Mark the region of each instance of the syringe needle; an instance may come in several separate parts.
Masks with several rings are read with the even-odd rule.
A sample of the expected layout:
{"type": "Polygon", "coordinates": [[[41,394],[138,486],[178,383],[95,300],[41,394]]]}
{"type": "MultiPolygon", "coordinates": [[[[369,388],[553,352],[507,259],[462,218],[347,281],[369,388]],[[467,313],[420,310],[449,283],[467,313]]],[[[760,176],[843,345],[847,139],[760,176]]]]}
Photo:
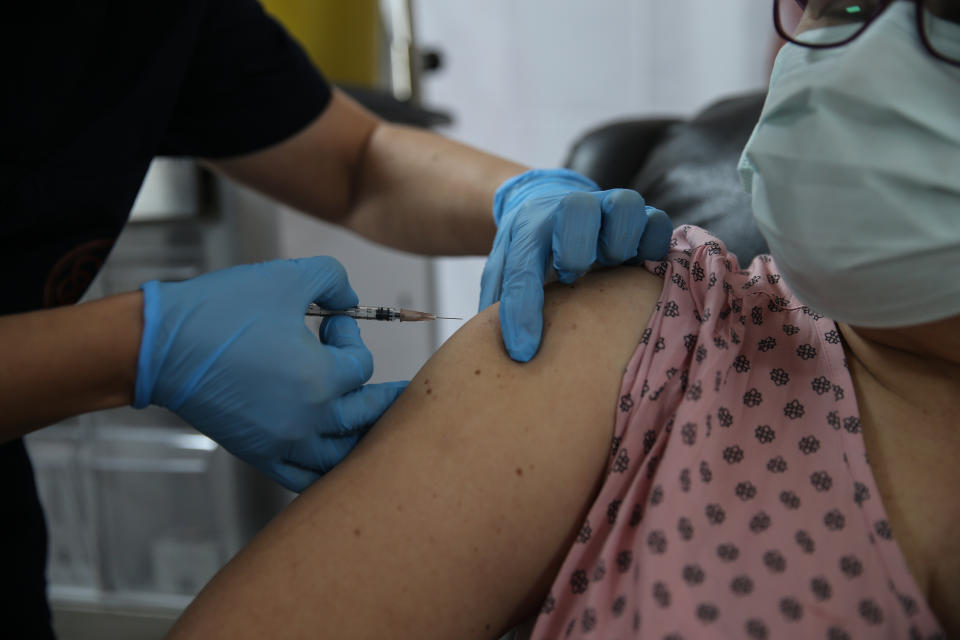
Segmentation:
{"type": "Polygon", "coordinates": [[[401,309],[399,319],[402,321],[411,321],[415,322],[422,321],[432,321],[438,319],[461,319],[459,318],[453,318],[437,316],[435,313],[423,312],[405,309],[401,309]]]}

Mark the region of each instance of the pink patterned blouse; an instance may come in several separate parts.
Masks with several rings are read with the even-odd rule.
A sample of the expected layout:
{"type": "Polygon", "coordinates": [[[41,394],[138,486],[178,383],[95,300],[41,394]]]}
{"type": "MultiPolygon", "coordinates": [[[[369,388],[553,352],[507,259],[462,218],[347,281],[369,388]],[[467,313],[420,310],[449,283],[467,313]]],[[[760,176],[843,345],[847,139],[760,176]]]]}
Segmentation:
{"type": "Polygon", "coordinates": [[[704,638],[859,640],[889,638],[926,640],[945,637],[898,548],[867,459],[855,395],[837,325],[794,301],[769,256],[760,256],[743,272],[721,242],[699,228],[686,226],[675,231],[668,258],[645,266],[665,280],[661,298],[623,379],[613,443],[605,481],[535,623],[532,639],[571,638],[685,640],[704,638]]]}

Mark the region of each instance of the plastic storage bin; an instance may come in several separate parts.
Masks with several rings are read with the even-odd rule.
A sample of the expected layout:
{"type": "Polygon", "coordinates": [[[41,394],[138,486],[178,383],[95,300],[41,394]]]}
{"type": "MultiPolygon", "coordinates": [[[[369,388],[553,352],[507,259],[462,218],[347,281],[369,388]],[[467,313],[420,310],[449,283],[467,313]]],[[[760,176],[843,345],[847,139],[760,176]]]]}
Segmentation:
{"type": "Polygon", "coordinates": [[[90,432],[91,416],[82,416],[29,435],[26,440],[34,468],[38,492],[44,508],[47,523],[49,548],[47,577],[50,583],[66,587],[94,591],[99,588],[99,561],[97,554],[95,511],[89,476],[83,459],[84,443],[90,432]]]}
{"type": "Polygon", "coordinates": [[[157,593],[195,595],[237,548],[236,528],[231,519],[235,500],[227,454],[211,440],[187,428],[124,426],[117,423],[97,426],[95,436],[90,443],[89,470],[97,511],[98,553],[102,586],[105,591],[130,594],[157,593]]]}

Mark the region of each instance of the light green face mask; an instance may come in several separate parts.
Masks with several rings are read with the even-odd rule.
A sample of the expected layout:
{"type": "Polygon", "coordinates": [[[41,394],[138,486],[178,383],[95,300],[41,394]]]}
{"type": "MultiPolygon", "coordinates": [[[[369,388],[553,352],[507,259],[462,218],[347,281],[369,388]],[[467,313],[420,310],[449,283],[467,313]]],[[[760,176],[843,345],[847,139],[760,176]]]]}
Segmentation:
{"type": "MultiPolygon", "coordinates": [[[[754,216],[788,285],[803,303],[833,319],[864,327],[896,327],[926,323],[960,314],[960,69],[931,57],[923,47],[915,25],[913,3],[895,3],[864,34],[843,48],[815,50],[787,44],[776,59],[765,108],[740,160],[740,173],[745,189],[752,194],[754,216]]],[[[945,45],[960,48],[960,25],[948,22],[935,26],[945,45]]],[[[828,35],[810,31],[803,35],[809,42],[828,35]]]]}

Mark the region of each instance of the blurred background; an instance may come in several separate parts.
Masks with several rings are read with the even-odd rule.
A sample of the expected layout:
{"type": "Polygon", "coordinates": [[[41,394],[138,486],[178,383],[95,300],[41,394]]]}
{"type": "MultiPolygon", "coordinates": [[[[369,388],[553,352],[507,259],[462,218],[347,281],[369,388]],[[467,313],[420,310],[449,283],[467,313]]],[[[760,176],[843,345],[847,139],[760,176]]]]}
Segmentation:
{"type": "MultiPolygon", "coordinates": [[[[753,0],[589,0],[485,0],[263,0],[267,10],[289,27],[329,79],[386,119],[427,128],[534,167],[561,166],[571,145],[587,130],[620,118],[689,116],[720,98],[766,86],[773,34],[767,4],[753,0]]],[[[30,435],[28,441],[50,530],[49,583],[57,630],[62,639],[159,638],[204,583],[292,497],[165,411],[153,408],[142,411],[122,409],[85,415],[30,435]]],[[[383,249],[218,179],[190,160],[166,158],[155,161],[135,205],[133,216],[87,298],[129,291],[148,279],[181,279],[242,262],[327,254],[343,262],[362,304],[401,306],[468,318],[476,312],[483,258],[422,258],[383,249]]],[[[375,357],[374,381],[408,379],[461,322],[425,324],[362,324],[364,338],[375,357]]]]}

